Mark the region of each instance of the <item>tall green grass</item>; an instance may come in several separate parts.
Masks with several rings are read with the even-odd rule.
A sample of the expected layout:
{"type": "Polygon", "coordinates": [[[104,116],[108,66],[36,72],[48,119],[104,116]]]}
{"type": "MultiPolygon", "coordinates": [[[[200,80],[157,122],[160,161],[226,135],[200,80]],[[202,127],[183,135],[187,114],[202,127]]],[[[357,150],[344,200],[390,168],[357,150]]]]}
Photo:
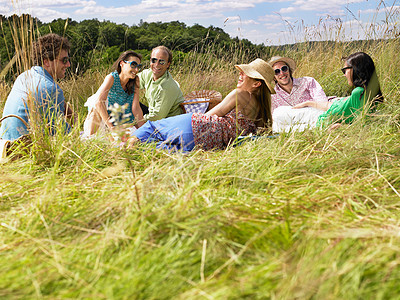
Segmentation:
{"type": "MultiPolygon", "coordinates": [[[[0,297],[6,299],[331,299],[399,299],[400,259],[399,254],[400,172],[398,85],[398,38],[354,44],[340,41],[323,44],[308,42],[299,46],[300,50],[258,55],[266,60],[276,53],[295,57],[298,67],[294,76],[314,76],[330,96],[347,94],[346,82],[339,70],[342,65],[341,57],[362,50],[374,57],[386,102],[377,115],[331,132],[318,131],[284,134],[275,139],[258,139],[224,151],[206,152],[198,150],[188,154],[163,152],[145,145],[126,151],[113,147],[107,140],[80,141],[79,130],[86,113],[82,103],[98,88],[108,70],[93,71],[61,82],[67,100],[73,103],[80,120],[71,134],[47,139],[48,146],[0,167],[0,297]]],[[[171,73],[180,83],[184,93],[199,89],[215,89],[225,94],[234,87],[238,77],[233,65],[251,60],[245,49],[210,49],[202,54],[190,53],[171,68],[171,73]]],[[[0,91],[2,102],[10,89],[2,87],[0,91]]]]}

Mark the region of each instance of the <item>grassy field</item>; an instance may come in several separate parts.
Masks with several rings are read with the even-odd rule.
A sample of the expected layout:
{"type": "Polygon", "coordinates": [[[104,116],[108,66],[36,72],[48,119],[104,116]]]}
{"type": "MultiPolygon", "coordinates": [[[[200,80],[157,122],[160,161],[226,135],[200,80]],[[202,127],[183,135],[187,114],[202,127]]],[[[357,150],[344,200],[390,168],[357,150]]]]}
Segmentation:
{"type": "MultiPolygon", "coordinates": [[[[247,142],[223,151],[205,152],[200,150],[187,154],[158,151],[149,146],[141,146],[132,150],[121,150],[102,140],[80,141],[79,135],[86,112],[83,103],[100,84],[107,71],[91,71],[80,77],[73,77],[61,83],[67,98],[74,106],[80,120],[70,135],[45,139],[30,154],[0,166],[0,298],[5,299],[400,299],[400,153],[399,62],[398,57],[399,41],[395,39],[360,44],[355,47],[350,43],[319,44],[302,51],[287,50],[284,54],[294,57],[299,64],[295,76],[314,76],[329,95],[347,95],[349,91],[341,72],[341,57],[356,51],[365,51],[372,56],[376,64],[386,102],[376,115],[331,132],[316,130],[247,142]]],[[[224,59],[217,59],[212,50],[203,56],[193,53],[171,69],[185,93],[198,89],[215,89],[225,94],[233,88],[238,77],[233,64],[251,61],[242,49],[231,49],[224,59]]],[[[10,89],[10,85],[2,84],[0,89],[1,108],[10,89]]],[[[267,60],[273,53],[259,55],[267,60]]]]}

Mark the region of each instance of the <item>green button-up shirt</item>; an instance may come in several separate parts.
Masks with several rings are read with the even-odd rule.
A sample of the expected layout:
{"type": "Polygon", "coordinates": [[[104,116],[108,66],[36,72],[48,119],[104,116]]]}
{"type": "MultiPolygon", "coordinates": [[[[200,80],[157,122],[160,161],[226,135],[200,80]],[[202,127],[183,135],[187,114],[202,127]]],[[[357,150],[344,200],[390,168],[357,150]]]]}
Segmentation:
{"type": "Polygon", "coordinates": [[[184,100],[183,95],[178,83],[175,81],[167,70],[164,75],[155,81],[153,79],[153,74],[151,69],[147,69],[138,74],[140,81],[140,89],[146,89],[145,98],[143,104],[147,105],[149,110],[148,114],[144,115],[144,119],[152,121],[172,116],[178,115],[183,113],[180,105],[184,100]]]}

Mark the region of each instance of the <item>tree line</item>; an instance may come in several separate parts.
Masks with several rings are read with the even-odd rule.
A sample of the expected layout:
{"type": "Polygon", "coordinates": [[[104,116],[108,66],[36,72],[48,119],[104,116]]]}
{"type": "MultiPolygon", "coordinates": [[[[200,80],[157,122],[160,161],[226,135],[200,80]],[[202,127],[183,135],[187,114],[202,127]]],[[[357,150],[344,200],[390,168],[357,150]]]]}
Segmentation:
{"type": "Polygon", "coordinates": [[[96,19],[84,20],[79,22],[68,19],[56,19],[49,23],[45,23],[36,18],[26,15],[19,16],[15,15],[8,17],[0,15],[0,21],[3,43],[0,43],[0,67],[3,68],[12,58],[15,52],[15,28],[16,24],[23,29],[26,25],[28,31],[34,32],[35,36],[42,35],[52,32],[67,37],[71,43],[72,47],[70,52],[71,62],[74,67],[74,72],[81,73],[93,66],[105,65],[115,60],[121,52],[130,49],[137,50],[146,56],[151,49],[159,45],[164,45],[176,52],[183,54],[193,50],[200,52],[211,45],[215,47],[228,47],[237,46],[244,47],[251,52],[259,52],[265,50],[265,44],[255,45],[246,39],[232,38],[220,28],[212,26],[206,27],[196,24],[191,27],[180,21],[164,22],[145,22],[141,20],[139,24],[130,26],[109,21],[100,21],[96,19]]]}

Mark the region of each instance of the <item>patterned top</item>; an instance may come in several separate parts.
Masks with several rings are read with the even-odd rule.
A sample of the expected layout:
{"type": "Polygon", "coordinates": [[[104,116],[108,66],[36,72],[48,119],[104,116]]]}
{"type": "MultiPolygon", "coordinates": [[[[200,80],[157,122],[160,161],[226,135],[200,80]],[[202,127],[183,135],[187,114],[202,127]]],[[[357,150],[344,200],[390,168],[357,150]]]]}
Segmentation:
{"type": "Polygon", "coordinates": [[[271,94],[272,106],[272,111],[276,108],[280,106],[294,106],[297,104],[307,101],[328,101],[328,99],[319,83],[315,79],[311,77],[303,77],[299,78],[293,78],[293,86],[292,90],[290,94],[284,90],[276,83],[275,88],[276,94],[271,94]]]}
{"type": "Polygon", "coordinates": [[[247,135],[251,133],[255,133],[257,128],[254,122],[246,117],[239,111],[232,109],[229,113],[222,117],[219,117],[215,115],[209,115],[198,113],[193,113],[192,118],[192,128],[195,145],[200,147],[205,150],[218,149],[225,149],[238,135],[247,135]]]}
{"type": "Polygon", "coordinates": [[[127,117],[128,123],[132,123],[134,119],[134,117],[132,113],[132,106],[134,94],[134,92],[130,95],[123,89],[120,80],[119,75],[117,71],[115,71],[110,74],[114,77],[114,82],[110,90],[109,90],[107,99],[108,103],[108,114],[112,113],[111,112],[110,107],[114,105],[116,103],[121,106],[127,103],[128,107],[125,109],[124,114],[127,117]]]}

